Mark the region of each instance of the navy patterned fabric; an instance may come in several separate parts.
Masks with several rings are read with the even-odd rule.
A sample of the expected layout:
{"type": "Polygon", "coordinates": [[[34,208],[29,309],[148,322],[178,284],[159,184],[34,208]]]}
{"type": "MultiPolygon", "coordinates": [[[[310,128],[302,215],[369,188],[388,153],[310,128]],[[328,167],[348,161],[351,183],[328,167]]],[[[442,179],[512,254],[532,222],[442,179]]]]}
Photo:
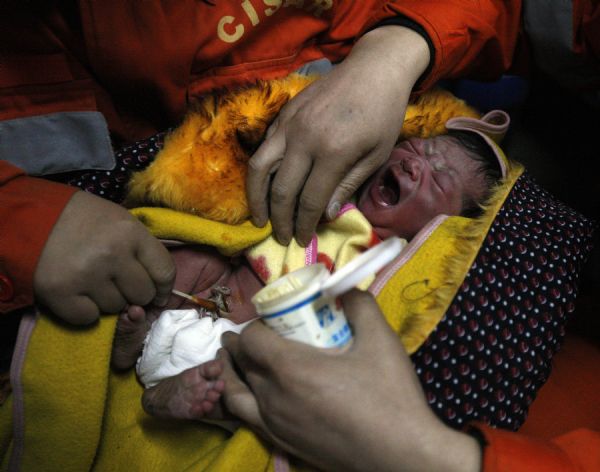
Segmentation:
{"type": "Polygon", "coordinates": [[[120,150],[115,153],[116,167],[112,170],[108,171],[88,170],[65,173],[46,177],[52,180],[74,186],[117,203],[122,203],[125,197],[126,187],[132,172],[143,170],[150,164],[163,145],[166,131],[142,141],[137,142],[120,150]]]}
{"type": "Polygon", "coordinates": [[[558,201],[540,188],[526,172],[519,178],[495,219],[473,265],[441,322],[412,358],[429,403],[438,416],[452,426],[461,427],[468,421],[476,420],[509,430],[516,430],[524,423],[529,406],[550,374],[552,357],[558,350],[565,331],[565,323],[574,310],[579,273],[591,249],[594,223],[558,201]]]}

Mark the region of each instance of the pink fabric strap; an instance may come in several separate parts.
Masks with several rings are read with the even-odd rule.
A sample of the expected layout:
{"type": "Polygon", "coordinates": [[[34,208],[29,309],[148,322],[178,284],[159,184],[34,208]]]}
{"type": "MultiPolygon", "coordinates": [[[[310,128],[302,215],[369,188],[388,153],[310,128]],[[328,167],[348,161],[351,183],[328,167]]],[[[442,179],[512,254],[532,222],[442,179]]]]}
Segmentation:
{"type": "Polygon", "coordinates": [[[457,130],[474,132],[483,138],[493,151],[499,163],[503,179],[507,174],[507,162],[505,157],[498,147],[499,143],[504,137],[510,125],[510,118],[508,114],[501,110],[492,110],[479,119],[466,117],[457,117],[449,119],[445,125],[448,130],[457,130]]]}

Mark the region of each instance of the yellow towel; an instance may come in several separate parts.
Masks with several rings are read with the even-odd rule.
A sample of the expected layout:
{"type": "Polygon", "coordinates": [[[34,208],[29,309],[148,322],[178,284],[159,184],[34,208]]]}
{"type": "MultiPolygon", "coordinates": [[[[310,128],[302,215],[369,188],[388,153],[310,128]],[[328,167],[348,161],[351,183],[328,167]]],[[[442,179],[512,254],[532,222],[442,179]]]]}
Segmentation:
{"type": "MultiPolygon", "coordinates": [[[[24,471],[149,471],[170,470],[174,471],[195,470],[219,471],[236,470],[273,470],[273,451],[243,427],[232,436],[220,428],[201,423],[160,421],[146,415],[141,408],[142,387],[138,383],[133,371],[120,375],[110,371],[109,357],[116,316],[105,316],[92,328],[78,330],[68,329],[61,323],[43,315],[38,320],[30,340],[22,378],[26,424],[23,452],[19,468],[24,471]]],[[[10,431],[12,410],[19,394],[15,390],[10,401],[0,407],[0,420],[2,444],[2,470],[7,470],[14,442],[14,434],[10,431]]]]}
{"type": "MultiPolygon", "coordinates": [[[[323,222],[318,226],[316,234],[306,248],[299,246],[294,239],[287,247],[279,244],[274,237],[270,237],[250,248],[246,252],[246,257],[254,270],[265,284],[271,283],[286,274],[300,268],[317,263],[323,263],[332,272],[342,267],[364,251],[381,241],[374,232],[370,223],[354,205],[347,204],[340,211],[334,220],[327,222],[323,222]]],[[[374,279],[374,274],[361,282],[360,288],[366,289],[374,279]]]]}
{"type": "Polygon", "coordinates": [[[421,232],[416,238],[423,237],[423,242],[413,239],[400,256],[407,260],[398,262],[398,267],[390,269],[387,274],[381,274],[368,289],[374,294],[389,324],[397,334],[410,355],[417,350],[441,320],[467,274],[496,215],[517,179],[525,169],[520,164],[512,163],[505,181],[497,187],[487,204],[484,214],[478,220],[457,216],[440,218],[423,231],[431,230],[431,234],[421,232]]]}
{"type": "Polygon", "coordinates": [[[264,228],[258,228],[248,221],[238,225],[232,225],[210,220],[197,216],[165,208],[153,207],[141,207],[130,210],[132,214],[145,224],[153,235],[159,238],[213,246],[226,255],[234,255],[268,237],[273,232],[269,222],[264,228]]]}

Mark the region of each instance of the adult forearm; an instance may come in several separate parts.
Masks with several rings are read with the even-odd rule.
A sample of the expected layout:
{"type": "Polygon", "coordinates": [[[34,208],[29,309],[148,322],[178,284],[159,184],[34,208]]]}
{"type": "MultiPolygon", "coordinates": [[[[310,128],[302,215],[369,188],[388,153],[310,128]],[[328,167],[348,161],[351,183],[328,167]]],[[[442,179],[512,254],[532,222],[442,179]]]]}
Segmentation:
{"type": "Polygon", "coordinates": [[[363,73],[372,75],[383,74],[379,79],[387,78],[391,83],[395,83],[404,93],[409,92],[428,66],[431,58],[428,43],[420,34],[409,28],[397,25],[386,25],[372,30],[363,35],[354,47],[351,53],[344,62],[351,65],[361,65],[363,73]]]}

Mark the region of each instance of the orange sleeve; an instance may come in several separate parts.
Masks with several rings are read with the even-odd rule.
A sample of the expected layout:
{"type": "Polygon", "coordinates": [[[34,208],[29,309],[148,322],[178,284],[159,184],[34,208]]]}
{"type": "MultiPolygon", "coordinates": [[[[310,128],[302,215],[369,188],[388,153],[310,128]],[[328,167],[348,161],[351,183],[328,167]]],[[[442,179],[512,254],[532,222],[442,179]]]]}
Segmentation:
{"type": "MultiPolygon", "coordinates": [[[[36,18],[35,13],[26,14],[27,7],[23,6],[26,12],[12,11],[12,7],[7,7],[5,12],[0,4],[0,120],[8,120],[64,112],[101,111],[113,131],[124,134],[124,125],[115,108],[110,97],[96,79],[90,67],[85,61],[86,54],[83,40],[79,39],[57,9],[56,1],[44,8],[48,9],[43,21],[36,18]]],[[[153,133],[146,133],[141,136],[147,136],[153,133]]]]}
{"type": "Polygon", "coordinates": [[[2,65],[0,69],[0,119],[12,119],[50,113],[68,111],[97,110],[93,85],[86,70],[78,62],[59,36],[74,37],[73,33],[66,33],[68,29],[55,5],[49,6],[43,14],[34,7],[29,11],[26,6],[0,8],[0,54],[2,65]]]}
{"type": "MultiPolygon", "coordinates": [[[[468,77],[483,79],[494,79],[509,68],[512,61],[520,26],[521,0],[490,0],[475,2],[456,0],[440,2],[436,0],[396,0],[386,2],[385,10],[393,10],[398,14],[403,15],[419,24],[424,28],[433,44],[435,55],[430,73],[420,85],[420,89],[427,89],[441,79],[449,78],[468,77]]],[[[390,16],[385,11],[381,17],[390,16]]]]}
{"type": "Polygon", "coordinates": [[[600,471],[600,432],[587,429],[578,429],[549,440],[541,440],[521,434],[495,429],[485,425],[477,424],[476,428],[482,433],[487,444],[484,448],[483,465],[483,472],[528,472],[534,470],[538,470],[546,472],[591,471],[600,471]]]}
{"type": "Polygon", "coordinates": [[[0,161],[0,314],[29,305],[33,304],[33,277],[36,266],[48,236],[66,204],[77,189],[63,185],[24,175],[22,170],[4,161],[0,161]]]}

